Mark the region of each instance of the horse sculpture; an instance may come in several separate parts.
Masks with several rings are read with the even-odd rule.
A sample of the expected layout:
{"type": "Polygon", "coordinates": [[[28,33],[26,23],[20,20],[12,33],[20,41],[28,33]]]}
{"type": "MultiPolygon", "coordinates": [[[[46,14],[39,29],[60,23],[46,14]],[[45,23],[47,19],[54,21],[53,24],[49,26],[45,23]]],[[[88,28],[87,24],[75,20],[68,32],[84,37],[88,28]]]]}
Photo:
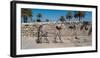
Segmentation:
{"type": "Polygon", "coordinates": [[[76,30],[76,26],[74,25],[72,25],[67,28],[71,29],[76,30]]]}
{"type": "Polygon", "coordinates": [[[83,30],[84,27],[87,32],[88,28],[89,22],[83,22],[82,27],[81,25],[80,30],[83,30]]]}
{"type": "Polygon", "coordinates": [[[49,43],[49,41],[47,37],[48,37],[48,32],[45,31],[43,25],[40,25],[38,29],[38,37],[36,41],[38,43],[42,43],[43,41],[42,42],[43,38],[46,40],[46,43],[49,43]]]}
{"type": "Polygon", "coordinates": [[[55,43],[59,42],[57,40],[57,36],[61,43],[63,42],[61,39],[61,34],[62,26],[60,25],[58,25],[55,27],[57,31],[56,32],[54,40],[55,43]]]}

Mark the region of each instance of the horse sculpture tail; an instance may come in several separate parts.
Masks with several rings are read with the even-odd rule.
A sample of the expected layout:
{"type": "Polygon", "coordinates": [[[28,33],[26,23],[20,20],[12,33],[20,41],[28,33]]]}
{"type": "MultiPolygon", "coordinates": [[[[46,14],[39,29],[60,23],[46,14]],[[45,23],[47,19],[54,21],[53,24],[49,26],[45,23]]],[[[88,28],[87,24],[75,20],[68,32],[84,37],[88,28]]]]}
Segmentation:
{"type": "Polygon", "coordinates": [[[80,28],[80,30],[83,30],[84,26],[83,24],[80,28]]]}
{"type": "Polygon", "coordinates": [[[89,36],[92,32],[92,27],[91,27],[88,33],[89,36]]]}

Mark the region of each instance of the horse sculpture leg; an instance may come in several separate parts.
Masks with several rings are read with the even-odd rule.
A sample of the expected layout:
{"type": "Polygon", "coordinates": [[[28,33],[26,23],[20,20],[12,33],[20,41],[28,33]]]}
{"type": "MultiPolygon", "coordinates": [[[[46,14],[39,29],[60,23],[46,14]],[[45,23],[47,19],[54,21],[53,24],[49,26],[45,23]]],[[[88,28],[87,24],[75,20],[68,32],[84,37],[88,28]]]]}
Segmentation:
{"type": "Polygon", "coordinates": [[[55,34],[54,43],[57,43],[57,35],[59,34],[55,34]]]}
{"type": "Polygon", "coordinates": [[[54,43],[58,43],[57,38],[57,36],[60,41],[61,44],[63,42],[61,38],[61,34],[59,29],[57,33],[58,34],[56,34],[54,39],[54,43]]]}
{"type": "Polygon", "coordinates": [[[38,37],[38,39],[36,39],[36,43],[42,43],[42,37],[38,37]]]}
{"type": "Polygon", "coordinates": [[[49,43],[49,39],[48,41],[47,37],[45,37],[46,43],[49,43]]]}
{"type": "Polygon", "coordinates": [[[48,37],[48,33],[47,32],[44,34],[44,38],[46,41],[46,43],[49,43],[49,41],[47,37],[48,37]]]}
{"type": "Polygon", "coordinates": [[[61,38],[61,34],[59,29],[59,35],[58,36],[61,44],[62,43],[63,43],[62,39],[61,38]]]}
{"type": "Polygon", "coordinates": [[[36,43],[42,43],[42,37],[40,33],[40,30],[38,30],[38,36],[36,40],[36,43]]]}

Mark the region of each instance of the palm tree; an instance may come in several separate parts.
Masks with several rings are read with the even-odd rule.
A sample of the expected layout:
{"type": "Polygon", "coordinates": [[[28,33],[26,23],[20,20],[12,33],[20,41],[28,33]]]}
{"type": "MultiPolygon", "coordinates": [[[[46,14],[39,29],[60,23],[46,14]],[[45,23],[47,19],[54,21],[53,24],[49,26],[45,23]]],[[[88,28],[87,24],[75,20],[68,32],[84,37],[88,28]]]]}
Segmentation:
{"type": "Polygon", "coordinates": [[[71,18],[72,20],[72,12],[70,11],[69,10],[67,16],[66,14],[66,19],[69,19],[69,22],[71,18]]]}
{"type": "Polygon", "coordinates": [[[37,14],[37,19],[38,17],[37,22],[41,22],[41,19],[39,19],[43,16],[42,15],[41,13],[37,14]]]}
{"type": "Polygon", "coordinates": [[[34,22],[35,22],[35,20],[31,20],[34,22]]]}
{"type": "Polygon", "coordinates": [[[60,20],[62,25],[65,21],[66,21],[64,17],[65,16],[61,16],[59,20],[59,22],[60,20]]]}
{"type": "Polygon", "coordinates": [[[41,22],[41,20],[39,19],[35,20],[38,22],[41,22]]]}
{"type": "Polygon", "coordinates": [[[24,23],[27,23],[28,17],[31,19],[32,22],[32,9],[28,9],[22,8],[21,11],[21,17],[23,17],[24,21],[24,23]]]}
{"type": "Polygon", "coordinates": [[[46,22],[49,22],[49,19],[46,19],[46,22]]]}
{"type": "Polygon", "coordinates": [[[83,19],[82,18],[86,17],[85,16],[85,12],[83,11],[79,11],[75,12],[75,13],[74,17],[79,19],[79,21],[83,19]]]}

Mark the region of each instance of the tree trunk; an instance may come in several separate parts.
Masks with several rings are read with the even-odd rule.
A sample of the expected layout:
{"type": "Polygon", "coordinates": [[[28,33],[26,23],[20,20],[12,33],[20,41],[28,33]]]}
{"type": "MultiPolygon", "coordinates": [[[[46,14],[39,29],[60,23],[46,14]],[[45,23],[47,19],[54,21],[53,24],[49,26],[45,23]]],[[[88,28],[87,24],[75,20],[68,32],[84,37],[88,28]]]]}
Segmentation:
{"type": "Polygon", "coordinates": [[[24,16],[23,19],[24,19],[24,23],[27,23],[27,16],[24,16]]]}
{"type": "Polygon", "coordinates": [[[81,18],[82,17],[79,17],[79,23],[81,18]]]}

